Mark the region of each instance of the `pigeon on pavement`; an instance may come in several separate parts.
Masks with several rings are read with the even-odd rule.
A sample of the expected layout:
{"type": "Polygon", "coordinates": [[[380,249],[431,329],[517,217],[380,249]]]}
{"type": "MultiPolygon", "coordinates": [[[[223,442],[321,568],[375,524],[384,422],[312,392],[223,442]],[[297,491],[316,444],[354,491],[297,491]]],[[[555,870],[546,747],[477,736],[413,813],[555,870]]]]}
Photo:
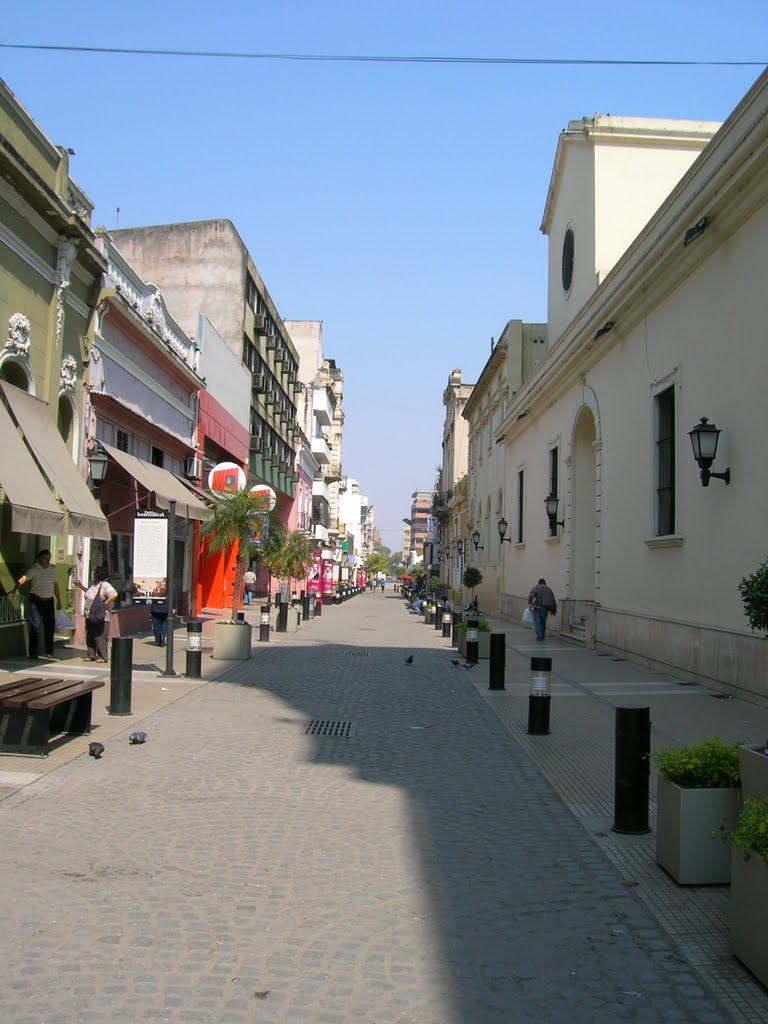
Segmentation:
{"type": "Polygon", "coordinates": [[[105,749],[104,745],[99,742],[91,742],[89,745],[89,755],[97,759],[101,757],[105,749]]]}
{"type": "Polygon", "coordinates": [[[145,732],[141,731],[135,731],[130,734],[128,738],[131,745],[142,744],[147,740],[148,736],[145,732]]]}
{"type": "Polygon", "coordinates": [[[460,665],[460,661],[457,659],[451,659],[451,664],[457,667],[460,665]]]}
{"type": "Polygon", "coordinates": [[[412,664],[414,659],[412,654],[409,657],[405,659],[405,663],[406,665],[410,665],[412,664]]]}

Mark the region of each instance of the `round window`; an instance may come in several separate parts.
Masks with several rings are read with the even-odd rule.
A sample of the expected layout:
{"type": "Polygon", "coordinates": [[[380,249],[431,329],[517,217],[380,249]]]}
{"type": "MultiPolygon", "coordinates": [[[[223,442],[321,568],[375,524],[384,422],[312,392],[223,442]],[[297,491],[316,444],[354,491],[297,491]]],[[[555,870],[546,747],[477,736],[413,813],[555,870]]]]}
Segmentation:
{"type": "Polygon", "coordinates": [[[569,226],[566,231],[563,242],[562,257],[562,283],[564,291],[568,293],[571,288],[573,277],[574,255],[575,246],[573,229],[569,226]]]}

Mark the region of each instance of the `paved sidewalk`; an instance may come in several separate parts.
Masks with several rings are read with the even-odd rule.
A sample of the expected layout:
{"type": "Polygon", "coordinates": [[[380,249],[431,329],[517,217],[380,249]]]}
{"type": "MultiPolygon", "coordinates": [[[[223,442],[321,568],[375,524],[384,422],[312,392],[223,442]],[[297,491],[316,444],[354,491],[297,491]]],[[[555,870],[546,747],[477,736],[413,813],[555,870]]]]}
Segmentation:
{"type": "MultiPolygon", "coordinates": [[[[516,687],[527,687],[526,651],[508,650],[508,691],[489,695],[482,665],[470,671],[452,665],[448,641],[405,611],[399,596],[366,594],[333,609],[204,684],[198,683],[141,719],[149,743],[131,748],[132,717],[106,739],[102,761],[80,754],[0,801],[5,886],[0,894],[3,1017],[17,1024],[160,1021],[212,1024],[395,1024],[612,1024],[616,1021],[722,1024],[729,1013],[642,899],[593,830],[605,807],[600,752],[614,688],[643,689],[653,678],[630,663],[608,665],[592,653],[557,647],[558,686],[578,689],[579,697],[553,697],[552,737],[519,736],[516,687]],[[556,763],[575,739],[583,787],[560,798],[558,778],[575,774],[556,763]]],[[[687,702],[668,718],[685,722],[711,704],[730,717],[740,701],[719,702],[682,688],[667,699],[687,702]]],[[[510,628],[509,643],[523,647],[526,635],[510,628]]],[[[167,685],[155,673],[147,687],[167,685]]],[[[221,667],[205,661],[204,676],[221,667]]]]}

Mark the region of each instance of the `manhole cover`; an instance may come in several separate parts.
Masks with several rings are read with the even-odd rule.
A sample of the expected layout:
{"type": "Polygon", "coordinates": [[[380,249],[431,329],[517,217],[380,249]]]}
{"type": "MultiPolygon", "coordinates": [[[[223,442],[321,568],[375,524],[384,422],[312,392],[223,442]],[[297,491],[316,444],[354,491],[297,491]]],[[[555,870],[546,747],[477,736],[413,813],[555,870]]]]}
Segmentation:
{"type": "Polygon", "coordinates": [[[352,736],[354,728],[353,723],[349,721],[329,720],[309,720],[304,728],[304,734],[321,737],[336,737],[347,738],[352,736]]]}

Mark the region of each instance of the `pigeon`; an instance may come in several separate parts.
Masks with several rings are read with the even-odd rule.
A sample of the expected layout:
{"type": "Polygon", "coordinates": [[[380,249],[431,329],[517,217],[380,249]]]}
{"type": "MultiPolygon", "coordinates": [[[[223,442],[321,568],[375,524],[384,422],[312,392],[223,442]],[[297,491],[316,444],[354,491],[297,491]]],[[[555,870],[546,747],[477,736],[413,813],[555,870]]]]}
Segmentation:
{"type": "Polygon", "coordinates": [[[412,664],[414,659],[412,654],[409,657],[405,659],[405,663],[406,665],[410,665],[412,664]]]}
{"type": "Polygon", "coordinates": [[[148,736],[145,732],[141,731],[135,731],[130,734],[128,738],[131,745],[135,745],[144,743],[147,740],[148,736]]]}
{"type": "Polygon", "coordinates": [[[105,749],[103,744],[99,742],[91,742],[89,745],[89,755],[96,759],[100,759],[105,749]]]}
{"type": "Polygon", "coordinates": [[[462,666],[466,669],[471,669],[475,667],[476,663],[471,663],[467,662],[462,666]]]}
{"type": "Polygon", "coordinates": [[[460,661],[457,659],[451,659],[451,664],[457,667],[460,665],[460,661]]]}

